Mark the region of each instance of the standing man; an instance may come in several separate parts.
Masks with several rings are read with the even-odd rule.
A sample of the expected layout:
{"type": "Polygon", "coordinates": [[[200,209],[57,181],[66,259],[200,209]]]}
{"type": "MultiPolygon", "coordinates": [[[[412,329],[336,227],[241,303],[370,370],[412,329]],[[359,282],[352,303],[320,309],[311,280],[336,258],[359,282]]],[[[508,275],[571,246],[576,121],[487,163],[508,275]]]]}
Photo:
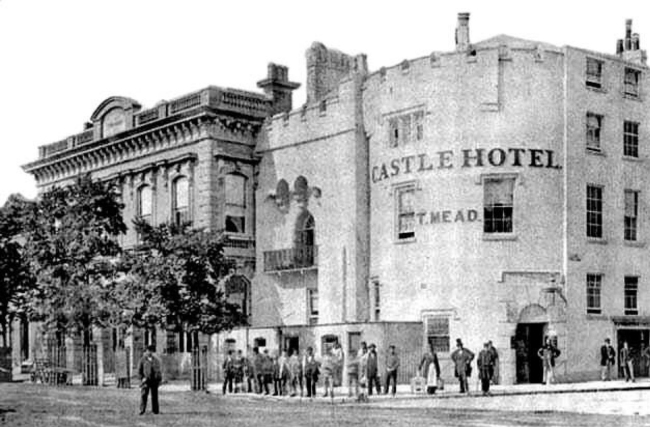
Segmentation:
{"type": "Polygon", "coordinates": [[[232,360],[232,369],[233,373],[232,376],[234,384],[234,389],[235,393],[242,393],[244,390],[243,382],[244,378],[244,360],[242,350],[238,350],[236,354],[232,360]]]}
{"type": "Polygon", "coordinates": [[[610,340],[611,339],[607,338],[604,340],[604,344],[601,348],[601,381],[611,381],[611,370],[615,362],[616,353],[614,349],[611,345],[610,340]]]}
{"type": "MultiPolygon", "coordinates": [[[[263,365],[264,357],[259,351],[259,347],[253,347],[253,368],[256,380],[256,389],[258,394],[261,394],[264,388],[264,378],[263,365]]],[[[266,389],[268,395],[268,385],[266,389]]]]}
{"type": "Polygon", "coordinates": [[[360,358],[358,354],[356,355],[351,352],[347,362],[348,393],[348,397],[353,397],[358,400],[359,394],[359,380],[360,358]]]}
{"type": "Polygon", "coordinates": [[[548,336],[544,338],[545,340],[544,346],[538,350],[538,357],[543,360],[544,376],[544,383],[549,386],[554,380],[554,374],[555,360],[560,354],[560,350],[555,347],[548,336]]]}
{"type": "Polygon", "coordinates": [[[233,389],[234,365],[234,361],[232,355],[233,351],[229,350],[224,361],[222,365],[222,369],[224,377],[222,389],[222,394],[226,395],[226,391],[228,388],[228,393],[232,393],[233,389]]]}
{"type": "Polygon", "coordinates": [[[332,352],[334,371],[334,386],[337,387],[342,385],[342,376],[344,361],[344,355],[342,347],[337,340],[334,344],[332,352]]]}
{"type": "Polygon", "coordinates": [[[483,395],[485,396],[492,395],[489,391],[491,381],[493,376],[494,370],[494,356],[490,348],[490,342],[486,342],[483,348],[478,355],[477,364],[479,372],[479,377],[481,381],[483,395]]]}
{"type": "Polygon", "coordinates": [[[397,373],[400,363],[399,357],[396,353],[396,349],[394,345],[390,345],[388,354],[386,358],[386,372],[385,387],[384,391],[387,395],[389,391],[389,386],[392,378],[392,394],[393,398],[396,395],[397,373]]]}
{"type": "Polygon", "coordinates": [[[316,396],[316,385],[318,380],[319,372],[319,365],[314,356],[312,347],[307,347],[307,353],[304,360],[304,373],[307,391],[307,397],[311,398],[316,396]]]}
{"type": "Polygon", "coordinates": [[[455,366],[455,376],[459,379],[460,387],[460,393],[469,393],[468,376],[471,376],[471,363],[474,358],[474,353],[464,347],[460,338],[456,340],[457,349],[452,353],[451,358],[455,366]]]}
{"type": "Polygon", "coordinates": [[[291,392],[290,397],[296,396],[298,387],[299,384],[300,390],[300,396],[303,397],[303,378],[302,380],[303,373],[302,368],[302,364],[299,358],[297,349],[291,351],[291,355],[288,362],[290,377],[291,392]]]}
{"type": "Polygon", "coordinates": [[[151,401],[152,411],[155,415],[159,413],[158,393],[158,388],[162,378],[161,362],[159,358],[154,354],[155,350],[155,345],[149,345],[139,362],[138,371],[141,383],[141,394],[140,415],[144,414],[146,410],[148,393],[151,391],[151,401]]]}
{"type": "Polygon", "coordinates": [[[269,394],[269,385],[273,382],[274,366],[274,362],[269,353],[268,349],[265,349],[262,358],[262,368],[263,380],[264,394],[267,395],[269,394]]]}
{"type": "Polygon", "coordinates": [[[369,344],[369,350],[367,360],[367,373],[368,391],[368,395],[371,396],[372,392],[373,382],[376,387],[377,394],[381,394],[380,383],[378,375],[378,359],[375,344],[369,344]]]}
{"type": "Polygon", "coordinates": [[[361,402],[367,402],[368,400],[367,394],[368,378],[368,355],[369,355],[367,346],[365,342],[361,342],[361,346],[358,353],[359,361],[359,383],[360,387],[359,400],[361,402]]]}
{"type": "MultiPolygon", "coordinates": [[[[247,393],[254,393],[256,388],[254,385],[256,383],[253,360],[249,350],[244,359],[244,373],[247,384],[247,393]]],[[[250,346],[249,349],[250,351],[250,346]]]]}
{"type": "Polygon", "coordinates": [[[624,341],[620,356],[620,362],[625,371],[626,382],[630,381],[635,382],[633,360],[630,349],[629,349],[627,341],[624,341]]]}
{"type": "Polygon", "coordinates": [[[490,347],[490,351],[492,355],[494,366],[492,378],[492,384],[496,385],[499,384],[499,374],[500,376],[499,367],[499,355],[497,350],[494,346],[491,340],[488,343],[490,347]]]}

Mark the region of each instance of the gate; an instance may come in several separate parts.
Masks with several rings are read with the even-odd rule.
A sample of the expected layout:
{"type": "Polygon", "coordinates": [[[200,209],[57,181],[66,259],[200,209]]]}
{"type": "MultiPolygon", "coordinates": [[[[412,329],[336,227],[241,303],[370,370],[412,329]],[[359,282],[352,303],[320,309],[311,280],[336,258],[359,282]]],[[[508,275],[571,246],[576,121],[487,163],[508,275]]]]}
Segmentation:
{"type": "Polygon", "coordinates": [[[45,356],[44,360],[39,360],[35,361],[34,375],[33,380],[35,381],[39,379],[44,384],[57,386],[62,385],[66,385],[72,378],[68,378],[67,361],[67,353],[65,345],[59,345],[61,340],[55,339],[48,339],[47,343],[45,356]]]}
{"type": "Polygon", "coordinates": [[[196,391],[201,391],[206,390],[207,374],[207,356],[208,350],[207,346],[202,346],[200,347],[193,347],[191,354],[191,390],[196,391]]]}
{"type": "Polygon", "coordinates": [[[97,357],[97,346],[95,345],[82,346],[82,385],[89,386],[94,386],[98,385],[97,357]]]}
{"type": "Polygon", "coordinates": [[[0,347],[0,382],[12,382],[12,351],[11,347],[0,347]]]}

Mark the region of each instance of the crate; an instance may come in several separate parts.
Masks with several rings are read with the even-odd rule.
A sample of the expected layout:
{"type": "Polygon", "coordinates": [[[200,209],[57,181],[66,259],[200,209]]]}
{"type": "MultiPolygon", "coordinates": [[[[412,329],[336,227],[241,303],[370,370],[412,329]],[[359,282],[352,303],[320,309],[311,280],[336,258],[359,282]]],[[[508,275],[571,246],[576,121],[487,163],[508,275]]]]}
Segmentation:
{"type": "Polygon", "coordinates": [[[418,376],[416,376],[411,379],[410,383],[411,389],[411,393],[416,394],[424,394],[426,391],[426,381],[424,377],[418,376]]]}

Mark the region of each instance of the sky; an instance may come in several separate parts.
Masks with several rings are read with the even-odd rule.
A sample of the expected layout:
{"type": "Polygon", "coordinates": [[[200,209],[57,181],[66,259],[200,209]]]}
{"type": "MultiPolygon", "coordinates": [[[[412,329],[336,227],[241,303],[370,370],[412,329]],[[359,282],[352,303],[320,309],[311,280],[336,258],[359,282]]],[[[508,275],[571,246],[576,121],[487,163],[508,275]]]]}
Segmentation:
{"type": "Polygon", "coordinates": [[[0,206],[12,192],[31,198],[36,196],[35,181],[19,167],[38,158],[38,146],[58,141],[83,130],[83,125],[102,101],[111,96],[131,97],[148,109],[161,100],[167,100],[212,85],[259,91],[255,83],[265,77],[267,64],[273,62],[289,66],[289,78],[304,85],[294,95],[294,108],[305,102],[305,51],[315,40],[350,54],[366,53],[371,71],[437,51],[453,51],[457,12],[470,12],[470,38],[473,43],[502,34],[564,46],[568,45],[614,54],[617,39],[623,38],[625,19],[633,19],[633,31],[640,33],[642,49],[650,44],[650,1],[513,1],[459,0],[455,1],[413,0],[386,1],[346,0],[309,1],[287,0],[0,0],[0,206]]]}

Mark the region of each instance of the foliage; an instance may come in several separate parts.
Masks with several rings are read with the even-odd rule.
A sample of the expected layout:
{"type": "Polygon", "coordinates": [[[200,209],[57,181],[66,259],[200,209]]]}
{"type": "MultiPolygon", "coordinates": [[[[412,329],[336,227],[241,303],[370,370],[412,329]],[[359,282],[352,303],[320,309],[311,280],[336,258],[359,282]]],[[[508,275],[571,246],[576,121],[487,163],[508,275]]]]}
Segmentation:
{"type": "Polygon", "coordinates": [[[196,330],[209,334],[231,329],[246,324],[246,318],[238,305],[228,302],[219,285],[228,277],[233,265],[223,254],[222,236],[218,233],[169,224],[164,224],[154,227],[141,220],[135,222],[136,229],[141,237],[143,244],[131,257],[130,278],[122,283],[123,291],[128,293],[131,305],[128,311],[132,323],[139,325],[165,324],[169,327],[178,327],[183,325],[189,330],[196,330]]]}
{"type": "Polygon", "coordinates": [[[32,295],[29,309],[32,318],[44,321],[49,328],[69,330],[86,331],[93,325],[105,326],[115,308],[111,299],[105,296],[111,295],[119,269],[114,262],[122,251],[116,238],[127,230],[120,213],[123,207],[114,188],[106,183],[92,180],[87,176],[81,176],[73,185],[53,188],[43,194],[28,213],[25,226],[26,250],[33,269],[36,273],[38,286],[32,295]]]}
{"type": "Polygon", "coordinates": [[[35,281],[28,264],[23,255],[23,241],[22,235],[24,228],[24,220],[25,214],[31,207],[32,203],[28,201],[19,195],[11,195],[0,211],[0,325],[2,329],[3,347],[8,345],[8,335],[11,323],[16,316],[23,314],[29,291],[35,287],[35,281]]]}

